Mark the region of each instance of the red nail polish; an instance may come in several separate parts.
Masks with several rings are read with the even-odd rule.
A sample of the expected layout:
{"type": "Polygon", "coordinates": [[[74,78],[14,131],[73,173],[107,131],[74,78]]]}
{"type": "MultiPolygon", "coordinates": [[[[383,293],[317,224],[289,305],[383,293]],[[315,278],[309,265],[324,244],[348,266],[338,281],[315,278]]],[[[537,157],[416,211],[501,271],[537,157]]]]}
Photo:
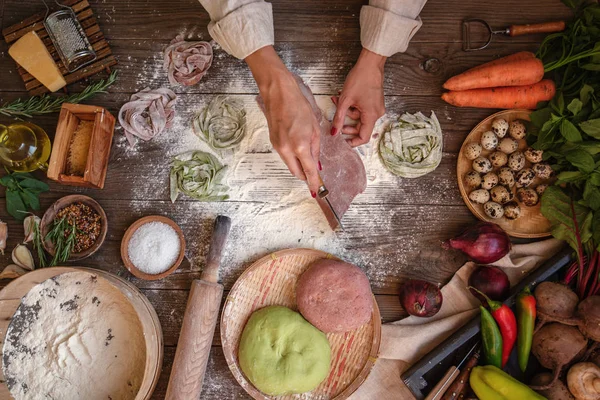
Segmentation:
{"type": "Polygon", "coordinates": [[[318,163],[318,168],[321,172],[322,170],[322,165],[320,161],[318,163]]]}
{"type": "Polygon", "coordinates": [[[316,198],[316,193],[311,191],[311,196],[314,198],[316,198]]]}
{"type": "Polygon", "coordinates": [[[331,130],[331,135],[333,136],[337,133],[337,129],[336,127],[332,127],[331,130]]]}

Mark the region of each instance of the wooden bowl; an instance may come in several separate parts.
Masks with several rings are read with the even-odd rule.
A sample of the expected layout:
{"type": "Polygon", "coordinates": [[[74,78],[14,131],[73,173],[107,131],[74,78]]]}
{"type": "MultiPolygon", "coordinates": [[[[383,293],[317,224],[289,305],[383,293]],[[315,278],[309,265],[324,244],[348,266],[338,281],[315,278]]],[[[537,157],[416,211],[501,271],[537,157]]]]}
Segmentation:
{"type": "MultiPolygon", "coordinates": [[[[498,224],[511,236],[525,238],[537,238],[546,237],[551,235],[551,223],[541,214],[541,200],[535,207],[528,207],[519,203],[521,210],[521,216],[513,221],[503,217],[496,219],[488,217],[483,210],[483,205],[473,203],[468,196],[470,190],[467,186],[464,180],[465,175],[472,169],[472,161],[467,159],[464,153],[466,146],[473,142],[479,143],[484,132],[491,130],[491,125],[493,120],[500,117],[505,119],[509,124],[516,119],[530,121],[530,110],[506,110],[494,114],[488,117],[478,124],[470,133],[464,141],[460,150],[457,163],[457,176],[459,189],[462,197],[466,205],[478,219],[498,224]]],[[[525,140],[519,140],[519,151],[523,151],[528,147],[525,140]]],[[[484,149],[480,155],[486,157],[492,152],[484,149]]],[[[541,183],[537,177],[532,186],[541,183]]],[[[531,167],[531,163],[527,160],[525,168],[531,167]]]]}
{"type": "MultiPolygon", "coordinates": [[[[46,280],[63,273],[79,271],[94,273],[107,280],[124,294],[131,303],[141,323],[146,345],[146,360],[143,380],[135,400],[150,400],[160,375],[163,361],[163,335],[160,322],[155,310],[147,298],[134,285],[115,275],[101,270],[79,267],[57,267],[38,269],[12,281],[0,292],[0,349],[4,344],[5,336],[13,316],[21,302],[21,298],[27,294],[32,287],[46,280]]],[[[0,399],[7,399],[12,398],[6,385],[1,367],[0,369],[0,399]]]]}
{"type": "MultiPolygon", "coordinates": [[[[47,209],[42,218],[40,224],[40,232],[44,238],[50,229],[51,225],[57,214],[60,210],[74,203],[82,203],[91,208],[99,214],[102,222],[100,235],[94,244],[89,248],[84,251],[77,253],[72,253],[69,258],[69,261],[74,260],[80,260],[90,256],[96,252],[102,245],[106,237],[108,229],[106,214],[100,204],[90,197],[83,195],[69,195],[59,199],[51,206],[47,209]]],[[[43,243],[44,249],[53,256],[55,255],[54,246],[51,242],[44,240],[43,243]]]]}
{"type": "MultiPolygon", "coordinates": [[[[338,259],[333,256],[321,251],[310,249],[291,249],[276,252],[257,261],[244,271],[235,283],[226,299],[221,317],[221,340],[227,364],[238,382],[254,399],[275,399],[261,392],[248,381],[241,370],[238,359],[238,351],[241,334],[250,315],[258,309],[271,305],[281,305],[297,310],[296,295],[296,283],[301,274],[315,261],[323,258],[338,259]]],[[[331,348],[332,359],[329,376],[315,390],[299,395],[276,396],[277,400],[288,399],[334,399],[339,400],[348,398],[366,380],[378,357],[381,337],[381,319],[377,303],[373,297],[373,314],[370,322],[353,331],[327,335],[331,348]]]]}
{"type": "Polygon", "coordinates": [[[185,249],[186,245],[183,233],[180,227],[173,221],[167,217],[155,215],[151,215],[142,218],[134,222],[127,230],[121,242],[121,258],[127,269],[135,276],[141,279],[148,280],[159,280],[173,273],[180,265],[185,255],[185,249]],[[148,274],[138,269],[131,261],[128,254],[128,248],[131,237],[138,228],[145,224],[151,222],[162,222],[172,227],[178,235],[180,242],[180,252],[178,257],[174,264],[167,270],[158,274],[148,274]]]}

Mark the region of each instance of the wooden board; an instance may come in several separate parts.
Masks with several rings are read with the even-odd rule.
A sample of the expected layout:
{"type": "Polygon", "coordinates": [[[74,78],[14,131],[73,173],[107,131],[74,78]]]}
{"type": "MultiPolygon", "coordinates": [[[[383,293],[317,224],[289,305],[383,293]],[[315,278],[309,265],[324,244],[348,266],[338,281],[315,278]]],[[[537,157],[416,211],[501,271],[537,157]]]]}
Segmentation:
{"type": "MultiPolygon", "coordinates": [[[[11,320],[23,297],[36,285],[46,280],[63,273],[79,271],[83,271],[97,274],[107,280],[118,289],[129,299],[141,322],[146,344],[146,362],[143,381],[135,400],[146,400],[151,398],[161,372],[163,357],[163,337],[160,323],[154,309],[148,300],[135,286],[119,277],[103,271],[89,268],[52,267],[48,268],[35,270],[13,281],[0,291],[0,348],[4,347],[4,340],[11,320]]],[[[2,372],[0,368],[0,398],[5,399],[12,398],[4,381],[2,372]]]]}
{"type": "MultiPolygon", "coordinates": [[[[91,76],[103,70],[109,70],[111,66],[117,64],[116,60],[107,41],[106,41],[87,0],[65,0],[62,4],[69,6],[73,9],[85,33],[97,56],[93,62],[73,72],[68,72],[62,62],[43,24],[46,12],[38,13],[16,24],[2,30],[2,33],[7,44],[10,45],[24,35],[32,30],[36,32],[49,51],[68,84],[70,84],[91,76]]],[[[48,92],[48,89],[24,69],[18,65],[18,71],[30,95],[37,95],[48,92]]]]}
{"type": "Polygon", "coordinates": [[[326,334],[331,347],[332,359],[329,376],[315,389],[308,393],[273,397],[263,394],[248,381],[241,371],[238,360],[239,339],[247,320],[254,311],[269,305],[281,305],[297,310],[296,297],[296,283],[301,274],[316,260],[325,258],[338,259],[326,253],[310,249],[290,249],[276,252],[257,261],[244,272],[234,285],[225,302],[221,319],[221,339],[224,353],[234,377],[253,398],[263,400],[276,398],[281,400],[302,399],[345,399],[358,389],[369,374],[378,356],[381,334],[381,320],[377,304],[375,300],[371,322],[351,332],[326,334]]]}
{"type": "MultiPolygon", "coordinates": [[[[504,217],[495,219],[487,216],[483,209],[483,205],[473,203],[468,197],[471,190],[466,186],[464,177],[468,172],[472,170],[472,162],[463,154],[467,145],[474,142],[479,143],[484,132],[491,130],[492,121],[497,118],[504,118],[509,124],[516,119],[530,121],[529,117],[530,111],[524,110],[506,110],[494,114],[481,121],[470,133],[464,141],[459,154],[457,164],[457,176],[459,189],[465,203],[477,218],[481,220],[495,223],[499,225],[511,236],[525,238],[537,238],[546,237],[551,235],[551,223],[541,214],[541,200],[536,206],[530,207],[525,206],[519,202],[521,213],[520,217],[514,220],[510,220],[504,217]]],[[[524,151],[528,146],[524,139],[519,141],[519,151],[524,151]]],[[[487,157],[492,152],[484,149],[480,156],[487,157]]],[[[541,183],[537,177],[531,187],[541,183]]],[[[528,168],[532,165],[528,160],[524,168],[528,168]]],[[[514,194],[517,187],[512,189],[514,194]]]]}

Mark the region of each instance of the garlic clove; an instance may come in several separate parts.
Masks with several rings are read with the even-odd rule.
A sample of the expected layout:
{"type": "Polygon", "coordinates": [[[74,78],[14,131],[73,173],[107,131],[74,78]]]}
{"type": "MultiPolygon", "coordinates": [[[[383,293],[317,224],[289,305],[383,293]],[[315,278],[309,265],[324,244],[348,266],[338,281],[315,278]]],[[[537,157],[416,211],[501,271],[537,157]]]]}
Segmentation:
{"type": "Polygon", "coordinates": [[[37,216],[32,214],[25,218],[23,223],[24,225],[24,233],[25,237],[23,243],[25,244],[30,242],[34,240],[36,226],[40,227],[39,226],[41,219],[37,216]]]}
{"type": "Polygon", "coordinates": [[[6,242],[8,234],[8,230],[7,225],[6,223],[0,220],[0,251],[2,255],[4,255],[4,251],[6,247],[6,242]]]}
{"type": "Polygon", "coordinates": [[[14,263],[18,266],[30,271],[35,269],[35,265],[33,257],[29,249],[24,244],[19,244],[13,249],[12,254],[12,259],[14,263]]]}
{"type": "Polygon", "coordinates": [[[18,265],[11,264],[7,266],[6,266],[2,272],[0,272],[0,280],[5,279],[14,279],[19,277],[27,273],[28,271],[18,266],[18,265]]]}

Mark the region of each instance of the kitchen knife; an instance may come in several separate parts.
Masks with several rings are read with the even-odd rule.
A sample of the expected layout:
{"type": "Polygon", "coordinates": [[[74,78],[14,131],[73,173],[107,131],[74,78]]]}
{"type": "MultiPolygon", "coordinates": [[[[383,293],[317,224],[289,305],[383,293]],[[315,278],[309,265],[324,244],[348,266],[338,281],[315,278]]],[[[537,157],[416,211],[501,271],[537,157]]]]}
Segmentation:
{"type": "Polygon", "coordinates": [[[338,225],[343,232],[344,228],[344,227],[339,217],[330,202],[328,198],[329,192],[324,183],[321,177],[319,175],[319,187],[317,195],[318,194],[319,198],[325,201],[330,210],[338,224],[338,225]]]}
{"type": "Polygon", "coordinates": [[[222,254],[231,225],[231,219],[225,216],[216,216],[209,252],[206,261],[206,265],[201,275],[201,279],[193,281],[185,312],[182,326],[165,398],[167,400],[196,400],[200,398],[202,386],[219,312],[220,305],[223,293],[223,286],[218,283],[218,271],[222,254]]]}

